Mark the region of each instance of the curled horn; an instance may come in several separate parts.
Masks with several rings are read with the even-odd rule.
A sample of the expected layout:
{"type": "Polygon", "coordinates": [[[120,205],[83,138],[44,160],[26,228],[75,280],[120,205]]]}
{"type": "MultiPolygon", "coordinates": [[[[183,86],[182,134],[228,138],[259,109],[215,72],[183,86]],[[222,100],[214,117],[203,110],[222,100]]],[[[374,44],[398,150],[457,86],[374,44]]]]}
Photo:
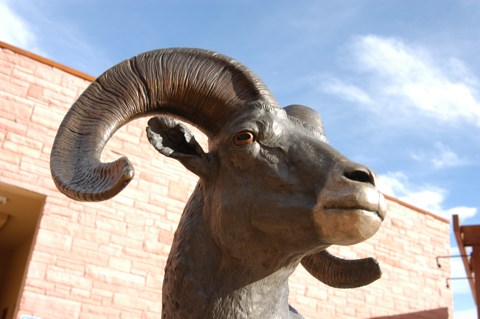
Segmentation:
{"type": "Polygon", "coordinates": [[[319,253],[307,256],[301,259],[301,263],[309,273],[322,282],[332,287],[339,288],[355,288],[370,284],[381,277],[381,270],[376,260],[372,257],[355,260],[348,260],[339,258],[332,255],[325,250],[319,253]]]}
{"type": "MultiPolygon", "coordinates": [[[[367,258],[355,260],[348,260],[339,258],[332,255],[326,251],[304,257],[301,261],[302,264],[310,274],[327,285],[337,288],[353,288],[367,285],[381,277],[381,270],[377,261],[373,258],[367,258]]],[[[326,140],[322,121],[317,112],[311,108],[301,105],[291,105],[284,108],[288,115],[292,117],[300,120],[319,133],[321,137],[326,140]]]]}
{"type": "Polygon", "coordinates": [[[196,126],[209,137],[215,136],[234,113],[241,108],[248,108],[258,102],[279,106],[261,80],[247,68],[231,58],[214,52],[197,49],[164,49],[144,53],[123,62],[106,71],[91,84],[72,106],[60,126],[53,145],[50,163],[52,175],[57,188],[66,195],[74,199],[86,201],[98,201],[111,198],[123,189],[133,177],[135,171],[126,156],[110,163],[101,163],[100,158],[101,152],[109,139],[118,128],[135,118],[158,114],[165,114],[179,118],[196,126]]]}

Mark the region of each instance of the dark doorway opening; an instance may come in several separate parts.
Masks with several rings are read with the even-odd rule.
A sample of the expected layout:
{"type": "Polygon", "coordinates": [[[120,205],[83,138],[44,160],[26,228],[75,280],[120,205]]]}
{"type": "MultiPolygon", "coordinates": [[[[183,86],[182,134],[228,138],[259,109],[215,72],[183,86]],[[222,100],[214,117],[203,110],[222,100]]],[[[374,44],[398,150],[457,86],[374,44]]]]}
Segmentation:
{"type": "Polygon", "coordinates": [[[33,244],[46,197],[43,195],[0,182],[0,319],[13,319],[16,308],[17,308],[20,295],[23,286],[33,244]]]}

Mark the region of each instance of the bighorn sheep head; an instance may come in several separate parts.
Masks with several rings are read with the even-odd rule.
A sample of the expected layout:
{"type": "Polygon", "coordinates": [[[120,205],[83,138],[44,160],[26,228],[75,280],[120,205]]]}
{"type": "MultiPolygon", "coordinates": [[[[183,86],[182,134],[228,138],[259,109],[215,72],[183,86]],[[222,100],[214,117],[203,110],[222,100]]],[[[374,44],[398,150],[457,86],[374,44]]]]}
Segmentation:
{"type": "MultiPolygon", "coordinates": [[[[175,265],[184,245],[199,247],[191,254],[189,263],[211,265],[203,269],[206,280],[225,281],[230,284],[197,283],[206,299],[205,314],[234,314],[233,310],[218,310],[228,306],[233,293],[288,268],[287,277],[300,261],[318,280],[335,287],[355,287],[367,284],[380,277],[380,269],[373,258],[349,261],[330,256],[325,250],[329,245],[351,245],[371,237],[379,228],[386,212],[383,197],[376,188],[374,175],[367,167],[349,161],[327,144],[321,119],[315,111],[297,104],[282,109],[263,83],[248,69],[231,58],[213,52],[196,49],[166,49],[141,54],[108,70],[92,83],[72,107],[59,128],[52,151],[51,162],[52,176],[59,190],[73,199],[84,201],[98,201],[113,197],[125,187],[135,174],[127,158],[123,157],[112,163],[100,163],[100,155],[108,140],[120,126],[140,116],[161,115],[150,119],[147,132],[150,143],[162,154],[178,160],[188,169],[199,176],[199,183],[186,208],[175,237],[165,281],[175,265]],[[180,119],[196,126],[209,137],[209,152],[204,152],[187,127],[172,118],[180,119]],[[199,253],[201,245],[208,246],[210,256],[203,256],[199,253]],[[204,242],[199,244],[192,239],[192,232],[204,242]],[[236,279],[236,271],[244,277],[236,279]]],[[[173,282],[164,283],[164,314],[178,313],[180,288],[173,282]]],[[[188,264],[183,271],[188,272],[188,264]]]]}

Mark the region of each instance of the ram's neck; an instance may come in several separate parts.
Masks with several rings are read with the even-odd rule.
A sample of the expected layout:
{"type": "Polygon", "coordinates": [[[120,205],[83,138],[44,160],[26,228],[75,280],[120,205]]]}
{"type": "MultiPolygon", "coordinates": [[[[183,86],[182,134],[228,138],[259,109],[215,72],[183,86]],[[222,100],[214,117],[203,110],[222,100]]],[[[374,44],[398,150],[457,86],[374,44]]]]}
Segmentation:
{"type": "Polygon", "coordinates": [[[274,260],[268,267],[256,265],[249,261],[235,260],[223,253],[221,249],[215,243],[204,224],[203,213],[203,200],[202,187],[198,185],[187,206],[179,224],[165,271],[163,287],[163,300],[162,304],[163,318],[187,318],[191,317],[210,318],[288,318],[288,278],[298,264],[294,263],[284,267],[276,267],[274,260]]]}
{"type": "Polygon", "coordinates": [[[284,267],[266,277],[238,288],[226,291],[214,301],[214,306],[211,318],[289,318],[288,293],[288,278],[293,271],[295,267],[284,267]]]}

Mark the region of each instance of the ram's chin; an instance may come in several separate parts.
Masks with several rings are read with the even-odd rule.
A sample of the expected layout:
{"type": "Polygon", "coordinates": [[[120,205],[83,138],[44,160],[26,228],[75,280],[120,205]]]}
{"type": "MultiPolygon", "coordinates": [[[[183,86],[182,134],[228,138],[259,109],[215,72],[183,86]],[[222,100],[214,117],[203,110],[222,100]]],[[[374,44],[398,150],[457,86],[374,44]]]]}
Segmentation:
{"type": "Polygon", "coordinates": [[[348,208],[330,208],[326,209],[323,209],[314,213],[314,219],[318,234],[322,239],[330,244],[339,245],[351,245],[359,243],[369,238],[375,234],[380,227],[382,220],[377,212],[359,208],[352,209],[348,208]]]}

